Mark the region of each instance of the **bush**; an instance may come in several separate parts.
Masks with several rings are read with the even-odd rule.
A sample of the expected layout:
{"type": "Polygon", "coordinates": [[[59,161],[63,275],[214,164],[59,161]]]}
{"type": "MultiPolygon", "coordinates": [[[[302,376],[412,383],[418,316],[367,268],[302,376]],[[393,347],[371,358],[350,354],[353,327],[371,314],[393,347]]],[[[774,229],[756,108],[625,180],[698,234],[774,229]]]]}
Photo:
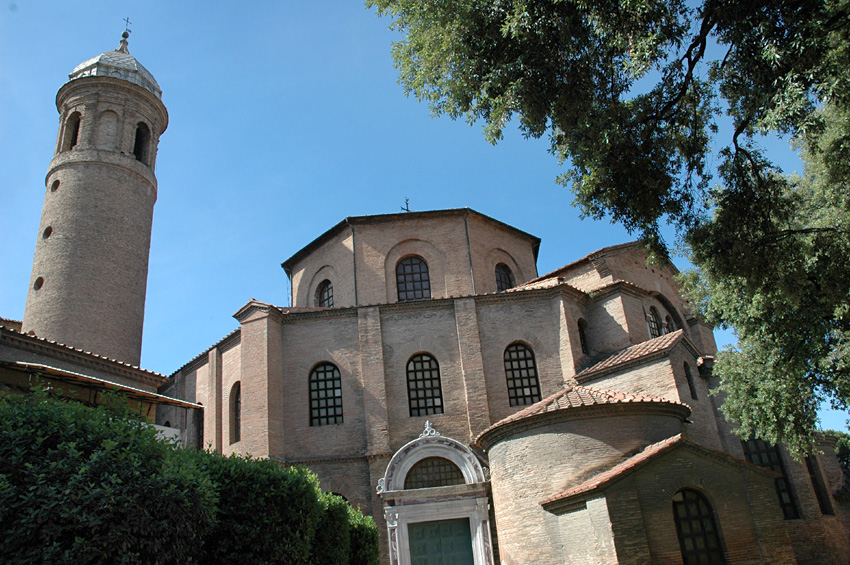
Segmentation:
{"type": "Polygon", "coordinates": [[[372,517],[363,515],[358,509],[348,506],[348,517],[350,544],[350,565],[377,565],[380,559],[379,540],[379,534],[378,529],[372,517]]]}
{"type": "Polygon", "coordinates": [[[109,407],[89,408],[77,402],[52,399],[40,395],[0,397],[0,557],[3,563],[196,563],[377,564],[379,554],[377,529],[372,519],[351,508],[341,497],[321,493],[315,474],[304,468],[284,468],[272,461],[194,451],[157,438],[155,429],[134,417],[126,408],[126,400],[116,399],[109,407]]]}
{"type": "Polygon", "coordinates": [[[248,563],[284,563],[291,564],[308,563],[315,531],[322,512],[318,482],[314,474],[303,468],[283,468],[273,461],[236,457],[223,457],[211,452],[201,452],[197,454],[201,466],[205,469],[217,490],[219,501],[218,524],[206,537],[203,546],[203,554],[207,562],[243,564],[248,563]]]}
{"type": "Polygon", "coordinates": [[[208,478],[185,451],[156,438],[156,431],[133,417],[121,405],[92,409],[80,404],[35,395],[0,398],[0,554],[5,562],[96,563],[193,563],[201,539],[213,523],[215,508],[215,492],[208,478]]]}
{"type": "Polygon", "coordinates": [[[342,497],[329,493],[322,493],[320,499],[323,509],[314,540],[310,563],[317,565],[348,565],[350,561],[350,543],[349,512],[350,506],[342,497]]]}

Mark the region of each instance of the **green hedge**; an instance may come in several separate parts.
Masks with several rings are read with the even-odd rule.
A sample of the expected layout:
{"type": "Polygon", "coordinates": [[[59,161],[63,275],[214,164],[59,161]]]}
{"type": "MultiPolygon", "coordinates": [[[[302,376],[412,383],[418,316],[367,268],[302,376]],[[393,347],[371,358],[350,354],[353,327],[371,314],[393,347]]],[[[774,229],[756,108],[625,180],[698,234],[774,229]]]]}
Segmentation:
{"type": "Polygon", "coordinates": [[[213,482],[219,496],[218,525],[207,535],[204,545],[204,558],[208,562],[243,564],[248,563],[308,563],[314,535],[323,510],[319,497],[321,493],[315,476],[308,470],[300,468],[283,468],[273,461],[235,457],[224,457],[208,452],[199,452],[199,461],[213,482]]]}
{"type": "Polygon", "coordinates": [[[314,473],[302,468],[283,468],[275,462],[189,450],[156,438],[156,431],[128,413],[122,402],[93,410],[78,403],[35,395],[0,398],[0,554],[4,563],[258,563],[375,565],[379,560],[378,531],[372,519],[351,508],[341,497],[322,493],[314,473]]]}
{"type": "Polygon", "coordinates": [[[192,563],[200,543],[214,522],[216,493],[209,478],[195,464],[190,453],[157,439],[155,430],[117,408],[90,409],[81,404],[31,396],[18,396],[0,400],[0,554],[5,562],[84,563],[192,563]]]}

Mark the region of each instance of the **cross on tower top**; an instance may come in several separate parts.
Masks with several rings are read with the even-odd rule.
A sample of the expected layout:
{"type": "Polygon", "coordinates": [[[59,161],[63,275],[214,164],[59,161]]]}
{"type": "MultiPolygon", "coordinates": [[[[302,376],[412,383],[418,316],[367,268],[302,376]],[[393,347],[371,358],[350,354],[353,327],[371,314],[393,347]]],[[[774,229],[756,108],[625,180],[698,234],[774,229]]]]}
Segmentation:
{"type": "Polygon", "coordinates": [[[129,17],[123,19],[123,20],[125,23],[125,32],[127,33],[131,33],[131,31],[129,28],[129,24],[130,26],[132,22],[130,21],[129,17]]]}

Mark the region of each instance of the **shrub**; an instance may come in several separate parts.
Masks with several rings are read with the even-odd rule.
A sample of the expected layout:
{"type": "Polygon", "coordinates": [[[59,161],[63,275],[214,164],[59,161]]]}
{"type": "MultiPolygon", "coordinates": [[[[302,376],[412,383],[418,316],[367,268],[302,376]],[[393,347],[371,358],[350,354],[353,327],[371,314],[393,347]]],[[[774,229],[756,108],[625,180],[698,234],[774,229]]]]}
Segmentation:
{"type": "Polygon", "coordinates": [[[235,456],[225,457],[209,452],[201,452],[196,455],[201,465],[209,475],[218,494],[219,509],[217,526],[207,534],[203,546],[203,554],[207,562],[243,564],[248,563],[285,563],[290,564],[309,563],[314,534],[322,512],[318,482],[314,474],[303,468],[283,468],[273,461],[245,458],[235,456]]]}
{"type": "Polygon", "coordinates": [[[378,529],[372,517],[363,515],[358,509],[348,506],[348,517],[350,544],[350,565],[377,565],[380,559],[379,540],[379,534],[378,529]]]}
{"type": "Polygon", "coordinates": [[[350,561],[350,546],[349,505],[342,497],[329,493],[321,493],[320,500],[323,507],[322,513],[316,530],[310,562],[316,565],[348,565],[350,561]]]}
{"type": "Polygon", "coordinates": [[[0,554],[5,562],[82,563],[193,563],[199,543],[214,520],[215,494],[205,473],[200,470],[191,456],[173,444],[157,440],[155,430],[132,416],[121,404],[93,409],[78,403],[32,395],[0,398],[0,554]]]}

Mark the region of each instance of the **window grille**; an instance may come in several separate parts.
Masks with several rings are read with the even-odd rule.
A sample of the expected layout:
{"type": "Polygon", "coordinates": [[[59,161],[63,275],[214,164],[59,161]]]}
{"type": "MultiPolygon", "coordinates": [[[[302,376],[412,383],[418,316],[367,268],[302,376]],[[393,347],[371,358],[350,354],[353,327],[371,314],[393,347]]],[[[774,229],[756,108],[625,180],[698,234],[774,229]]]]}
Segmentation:
{"type": "Polygon", "coordinates": [[[748,462],[761,466],[782,475],[775,479],[775,486],[785,520],[799,518],[799,513],[794,500],[793,492],[786,473],[779,448],[760,439],[755,438],[742,442],[744,453],[748,462]]]}
{"type": "Polygon", "coordinates": [[[310,375],[310,426],[317,426],[337,424],[343,424],[343,414],[341,380],[338,368],[330,363],[322,363],[314,368],[310,375]]]}
{"type": "Polygon", "coordinates": [[[657,310],[652,306],[649,313],[647,317],[647,321],[651,338],[656,338],[662,335],[660,318],[657,310]]]}
{"type": "Polygon", "coordinates": [[[447,486],[461,484],[465,484],[465,480],[461,471],[455,464],[447,459],[440,457],[429,457],[423,459],[415,464],[413,466],[407,474],[404,481],[404,489],[414,489],[447,486]]]}
{"type": "Polygon", "coordinates": [[[503,263],[498,263],[495,268],[495,273],[497,292],[502,292],[515,286],[515,282],[513,274],[509,267],[503,263]]]}
{"type": "Polygon", "coordinates": [[[439,366],[436,359],[426,354],[419,354],[412,357],[407,365],[407,378],[410,416],[413,417],[444,413],[442,398],[441,385],[439,366]]]}
{"type": "Polygon", "coordinates": [[[522,344],[516,343],[511,345],[505,350],[504,357],[505,368],[510,406],[516,406],[529,405],[539,401],[541,397],[539,382],[534,355],[531,349],[522,344]]]}
{"type": "Polygon", "coordinates": [[[422,258],[416,256],[412,256],[401,260],[396,267],[398,298],[399,302],[423,299],[431,298],[429,273],[428,266],[422,258]]]}
{"type": "Polygon", "coordinates": [[[707,499],[699,492],[685,488],[673,496],[673,513],[684,565],[721,564],[727,563],[721,542],[719,533],[712,508],[707,499]]]}
{"type": "Polygon", "coordinates": [[[329,280],[325,280],[317,287],[315,305],[319,307],[333,307],[333,288],[332,284],[329,280]]]}

